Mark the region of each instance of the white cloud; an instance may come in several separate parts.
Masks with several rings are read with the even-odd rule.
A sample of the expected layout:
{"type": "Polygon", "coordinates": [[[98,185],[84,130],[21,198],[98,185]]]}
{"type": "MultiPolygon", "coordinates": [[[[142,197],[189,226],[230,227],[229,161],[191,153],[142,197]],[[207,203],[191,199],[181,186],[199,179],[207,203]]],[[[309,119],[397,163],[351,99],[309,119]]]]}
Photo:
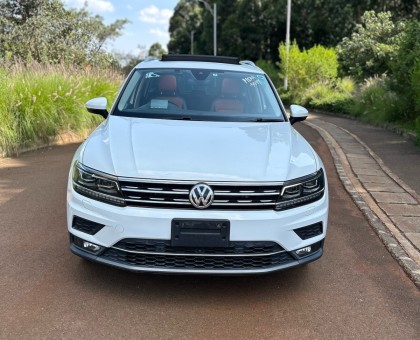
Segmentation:
{"type": "Polygon", "coordinates": [[[159,36],[157,37],[169,39],[169,33],[166,31],[159,29],[156,28],[151,28],[149,31],[152,35],[159,36]]]}
{"type": "Polygon", "coordinates": [[[160,24],[168,24],[171,17],[173,13],[173,10],[164,8],[160,9],[154,5],[150,5],[150,6],[145,8],[140,11],[139,17],[140,21],[147,23],[160,24]]]}
{"type": "Polygon", "coordinates": [[[131,10],[133,10],[133,5],[132,7],[129,3],[127,6],[126,4],[126,9],[131,10]]]}
{"type": "Polygon", "coordinates": [[[114,7],[110,1],[104,0],[65,0],[66,4],[72,7],[81,8],[84,6],[85,2],[87,2],[87,6],[89,10],[95,13],[109,12],[113,12],[114,11],[114,7]]]}

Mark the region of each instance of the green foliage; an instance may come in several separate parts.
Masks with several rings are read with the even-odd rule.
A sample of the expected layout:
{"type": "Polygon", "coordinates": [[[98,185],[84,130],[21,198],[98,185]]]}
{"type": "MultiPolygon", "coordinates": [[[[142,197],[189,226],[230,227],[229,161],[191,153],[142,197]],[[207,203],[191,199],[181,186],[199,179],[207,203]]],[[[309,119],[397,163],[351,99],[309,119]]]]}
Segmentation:
{"type": "Polygon", "coordinates": [[[279,74],[279,70],[276,66],[276,65],[269,61],[265,60],[257,60],[256,65],[262,69],[269,77],[272,81],[275,87],[277,88],[281,86],[281,80],[279,74]]]}
{"type": "Polygon", "coordinates": [[[287,62],[286,44],[280,44],[279,48],[280,60],[281,58],[280,67],[283,78],[287,72],[288,78],[289,90],[296,99],[301,98],[304,90],[317,83],[332,83],[336,79],[338,66],[337,57],[334,49],[321,46],[315,46],[308,50],[300,51],[298,45],[295,40],[290,46],[289,57],[289,61],[287,62]]]}
{"type": "Polygon", "coordinates": [[[167,53],[167,52],[162,46],[159,42],[155,42],[157,43],[152,44],[149,49],[148,55],[151,56],[155,57],[159,59],[163,56],[162,55],[167,53]]]}
{"type": "Polygon", "coordinates": [[[413,72],[411,75],[411,85],[412,91],[414,98],[414,111],[416,120],[420,121],[420,64],[418,61],[417,64],[414,68],[413,72]]]}
{"type": "Polygon", "coordinates": [[[386,75],[381,77],[375,77],[367,79],[354,95],[352,104],[349,108],[349,113],[355,116],[363,118],[365,120],[373,122],[390,122],[398,120],[398,116],[395,114],[399,104],[399,99],[397,95],[389,89],[386,75]]]}
{"type": "Polygon", "coordinates": [[[411,119],[415,119],[420,116],[420,22],[417,20],[413,20],[406,25],[395,59],[390,62],[391,69],[392,73],[390,85],[392,89],[398,94],[401,100],[401,103],[399,107],[400,115],[405,118],[411,119]]]}
{"type": "Polygon", "coordinates": [[[0,125],[0,153],[10,153],[15,151],[22,145],[32,145],[63,132],[82,132],[97,125],[101,119],[88,113],[84,108],[84,103],[89,99],[99,96],[106,96],[111,104],[122,80],[120,75],[110,70],[70,67],[66,65],[43,65],[33,62],[28,66],[21,63],[4,65],[0,70],[0,125]]]}
{"type": "Polygon", "coordinates": [[[404,24],[400,22],[395,24],[392,21],[390,12],[375,13],[374,11],[366,11],[362,17],[362,24],[356,27],[350,38],[346,37],[342,41],[337,47],[338,56],[341,69],[344,74],[350,75],[359,81],[376,75],[380,75],[386,73],[388,69],[388,64],[396,57],[398,49],[398,45],[401,39],[404,24]]]}
{"type": "MultiPolygon", "coordinates": [[[[286,31],[286,14],[287,0],[206,0],[210,5],[217,2],[218,22],[218,54],[237,56],[243,59],[254,60],[263,59],[275,62],[279,61],[278,50],[279,43],[285,39],[286,31]]],[[[390,11],[396,20],[411,18],[418,18],[420,14],[420,7],[417,0],[368,0],[364,1],[356,0],[292,0],[292,37],[298,41],[301,47],[309,48],[317,44],[325,46],[335,46],[345,37],[350,35],[356,24],[361,22],[361,16],[366,10],[383,11],[390,11]]],[[[175,53],[190,53],[191,39],[191,32],[194,31],[194,53],[199,54],[213,54],[213,17],[203,4],[196,0],[179,0],[169,26],[170,40],[168,47],[169,51],[175,53]]]]}
{"type": "Polygon", "coordinates": [[[119,36],[124,25],[128,22],[126,19],[118,20],[108,25],[103,24],[103,18],[97,15],[92,17],[85,7],[79,10],[73,9],[66,9],[60,0],[0,0],[0,59],[17,59],[27,61],[34,61],[46,63],[64,63],[68,64],[108,66],[115,62],[114,57],[103,49],[106,42],[119,36]]]}
{"type": "Polygon", "coordinates": [[[325,111],[345,113],[348,111],[348,108],[352,101],[352,96],[355,85],[351,78],[346,78],[338,81],[334,84],[320,82],[313,85],[303,92],[301,102],[298,104],[325,111]]]}
{"type": "MultiPolygon", "coordinates": [[[[203,29],[202,24],[203,19],[202,8],[197,1],[180,0],[174,10],[174,14],[170,19],[169,30],[171,38],[168,44],[168,49],[169,53],[179,53],[184,54],[191,53],[191,32],[193,32],[196,43],[194,48],[197,52],[197,40],[200,44],[199,37],[203,29]]],[[[204,52],[200,50],[200,53],[204,54],[204,52]]]]}

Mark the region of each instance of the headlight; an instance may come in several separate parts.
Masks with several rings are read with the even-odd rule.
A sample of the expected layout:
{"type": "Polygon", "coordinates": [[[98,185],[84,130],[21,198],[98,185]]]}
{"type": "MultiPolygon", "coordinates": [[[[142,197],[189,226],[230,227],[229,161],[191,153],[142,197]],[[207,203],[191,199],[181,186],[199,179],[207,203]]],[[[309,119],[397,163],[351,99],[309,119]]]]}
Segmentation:
{"type": "Polygon", "coordinates": [[[320,199],[324,194],[325,189],[325,185],[324,174],[322,168],[318,172],[313,175],[304,177],[300,179],[295,180],[286,182],[283,186],[281,190],[281,194],[278,200],[276,205],[275,210],[284,210],[294,208],[303,205],[311,203],[320,199]]]}
{"type": "Polygon", "coordinates": [[[73,167],[73,189],[78,193],[96,200],[115,205],[122,206],[126,206],[120,190],[118,181],[116,178],[89,168],[76,161],[73,167]]]}

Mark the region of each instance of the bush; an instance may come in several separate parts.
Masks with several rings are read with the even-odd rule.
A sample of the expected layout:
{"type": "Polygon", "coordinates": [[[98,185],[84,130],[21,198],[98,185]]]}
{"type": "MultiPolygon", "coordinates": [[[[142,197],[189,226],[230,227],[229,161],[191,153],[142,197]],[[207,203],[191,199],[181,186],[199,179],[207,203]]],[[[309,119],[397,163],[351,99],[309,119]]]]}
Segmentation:
{"type": "Polygon", "coordinates": [[[374,11],[366,11],[361,19],[363,24],[356,25],[355,30],[350,38],[346,37],[342,41],[337,47],[338,58],[340,65],[340,69],[343,74],[353,76],[356,80],[361,81],[365,79],[376,75],[380,75],[387,72],[389,62],[395,58],[402,35],[402,31],[404,28],[404,24],[400,22],[395,24],[391,21],[391,12],[384,12],[376,14],[374,11]]]}
{"type": "Polygon", "coordinates": [[[354,90],[354,82],[350,78],[346,78],[338,81],[334,85],[326,83],[319,83],[315,84],[305,91],[302,97],[300,104],[316,109],[334,112],[347,113],[349,104],[352,98],[352,94],[354,90]]]}
{"type": "Polygon", "coordinates": [[[334,49],[321,46],[315,46],[308,50],[299,51],[300,50],[295,40],[290,47],[289,57],[289,61],[287,64],[286,51],[286,47],[283,43],[279,45],[280,60],[281,58],[280,67],[281,73],[283,77],[287,72],[288,76],[288,87],[292,97],[296,100],[301,99],[304,91],[316,83],[323,83],[328,84],[332,82],[336,79],[338,65],[336,53],[334,49]]]}
{"type": "Polygon", "coordinates": [[[110,101],[114,99],[121,81],[121,76],[110,70],[100,70],[73,68],[61,65],[42,65],[35,63],[26,66],[19,64],[0,66],[0,112],[0,153],[13,153],[21,146],[33,145],[40,141],[44,141],[61,133],[69,131],[80,132],[95,127],[102,119],[87,113],[83,105],[88,99],[99,96],[106,96],[110,101]]]}
{"type": "Polygon", "coordinates": [[[352,115],[363,118],[364,120],[372,122],[392,122],[398,120],[398,115],[395,114],[400,101],[396,93],[390,90],[386,76],[376,77],[367,79],[363,85],[356,92],[353,98],[352,104],[349,107],[349,111],[352,115]]]}
{"type": "Polygon", "coordinates": [[[401,118],[413,120],[420,116],[420,21],[411,21],[406,25],[396,57],[390,64],[392,72],[391,83],[391,88],[401,97],[401,105],[398,107],[401,118]]]}

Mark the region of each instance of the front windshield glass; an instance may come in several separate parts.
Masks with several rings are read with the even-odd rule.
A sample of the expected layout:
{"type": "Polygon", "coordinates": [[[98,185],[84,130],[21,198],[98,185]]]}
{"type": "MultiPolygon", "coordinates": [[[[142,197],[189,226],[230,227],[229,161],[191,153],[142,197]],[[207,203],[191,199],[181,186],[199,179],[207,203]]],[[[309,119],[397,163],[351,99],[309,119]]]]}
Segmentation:
{"type": "Polygon", "coordinates": [[[263,74],[201,69],[137,69],[132,75],[123,92],[113,113],[114,115],[144,118],[219,121],[284,121],[284,115],[268,81],[263,74]]]}

